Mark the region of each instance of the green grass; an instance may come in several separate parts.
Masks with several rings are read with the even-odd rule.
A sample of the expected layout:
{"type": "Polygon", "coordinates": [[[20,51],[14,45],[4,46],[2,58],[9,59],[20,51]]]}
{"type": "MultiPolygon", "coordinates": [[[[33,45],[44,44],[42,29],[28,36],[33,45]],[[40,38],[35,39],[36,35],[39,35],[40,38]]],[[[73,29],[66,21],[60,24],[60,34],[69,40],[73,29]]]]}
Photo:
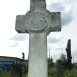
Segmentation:
{"type": "MultiPolygon", "coordinates": [[[[9,71],[2,71],[4,72],[0,71],[0,77],[12,77],[11,74],[11,72],[9,71]]],[[[23,77],[28,77],[28,72],[26,75],[26,73],[21,76],[23,77]]]]}
{"type": "MultiPolygon", "coordinates": [[[[64,70],[63,75],[62,77],[77,77],[77,68],[73,68],[72,70],[64,70]]],[[[55,67],[51,68],[48,68],[48,77],[57,77],[57,68],[55,67]]],[[[4,72],[0,72],[0,77],[11,77],[11,72],[9,71],[10,72],[6,71],[4,72]]],[[[27,74],[23,74],[22,77],[28,77],[28,72],[27,74]]]]}
{"type": "Polygon", "coordinates": [[[64,76],[62,77],[77,77],[77,69],[75,68],[71,69],[73,70],[67,70],[64,72],[64,76]]]}
{"type": "Polygon", "coordinates": [[[0,77],[11,77],[11,72],[9,71],[10,72],[7,71],[3,71],[5,72],[0,72],[0,77]]]}
{"type": "MultiPolygon", "coordinates": [[[[74,68],[70,70],[64,70],[63,73],[62,77],[77,77],[77,68],[74,68]]],[[[57,77],[57,69],[55,68],[49,68],[48,73],[48,77],[57,77]]]]}

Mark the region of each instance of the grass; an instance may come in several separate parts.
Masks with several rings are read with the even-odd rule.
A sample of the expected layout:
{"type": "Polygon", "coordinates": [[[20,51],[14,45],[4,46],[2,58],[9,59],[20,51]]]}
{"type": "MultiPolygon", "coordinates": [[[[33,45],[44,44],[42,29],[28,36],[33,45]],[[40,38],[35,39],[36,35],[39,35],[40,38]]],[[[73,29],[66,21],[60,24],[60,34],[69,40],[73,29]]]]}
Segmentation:
{"type": "Polygon", "coordinates": [[[0,71],[0,77],[11,77],[11,72],[9,71],[10,72],[6,71],[0,71]]]}
{"type": "MultiPolygon", "coordinates": [[[[73,68],[72,70],[64,70],[63,72],[63,76],[61,77],[77,77],[77,68],[73,68]]],[[[52,67],[54,68],[49,68],[48,71],[48,77],[57,77],[57,71],[56,67],[52,67]]],[[[0,72],[0,77],[11,77],[11,72],[9,71],[3,71],[5,72],[0,72]]],[[[24,74],[23,73],[22,77],[28,77],[28,73],[24,74]]]]}
{"type": "Polygon", "coordinates": [[[77,77],[77,69],[75,68],[71,69],[73,70],[67,70],[64,72],[64,76],[62,77],[77,77]]]}
{"type": "MultiPolygon", "coordinates": [[[[0,77],[12,77],[11,74],[11,72],[9,71],[0,71],[0,77]]],[[[22,77],[28,77],[28,72],[27,74],[23,74],[22,77]]]]}

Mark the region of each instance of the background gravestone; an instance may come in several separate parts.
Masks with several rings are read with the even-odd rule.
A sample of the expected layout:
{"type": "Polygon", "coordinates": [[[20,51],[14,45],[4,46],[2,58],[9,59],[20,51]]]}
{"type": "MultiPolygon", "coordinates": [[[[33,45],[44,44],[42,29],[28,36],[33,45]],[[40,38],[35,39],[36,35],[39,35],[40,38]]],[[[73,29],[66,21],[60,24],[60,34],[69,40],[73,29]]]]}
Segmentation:
{"type": "Polygon", "coordinates": [[[63,72],[62,67],[62,62],[63,61],[59,60],[57,62],[57,77],[62,77],[63,72]]]}

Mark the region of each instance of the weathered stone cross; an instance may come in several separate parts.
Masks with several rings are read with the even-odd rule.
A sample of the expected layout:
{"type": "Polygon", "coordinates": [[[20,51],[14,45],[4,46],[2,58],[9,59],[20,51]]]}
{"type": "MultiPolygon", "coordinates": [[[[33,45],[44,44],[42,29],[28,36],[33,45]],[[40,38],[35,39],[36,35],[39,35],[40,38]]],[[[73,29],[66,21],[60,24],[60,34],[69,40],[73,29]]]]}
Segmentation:
{"type": "Polygon", "coordinates": [[[30,5],[30,11],[27,12],[26,15],[18,15],[16,18],[16,24],[15,28],[18,33],[29,33],[29,64],[28,77],[47,77],[47,71],[48,73],[47,68],[47,36],[50,32],[55,31],[60,31],[61,29],[61,23],[60,14],[59,12],[53,13],[55,12],[51,13],[50,12],[46,10],[46,4],[45,0],[31,0],[30,5]]]}

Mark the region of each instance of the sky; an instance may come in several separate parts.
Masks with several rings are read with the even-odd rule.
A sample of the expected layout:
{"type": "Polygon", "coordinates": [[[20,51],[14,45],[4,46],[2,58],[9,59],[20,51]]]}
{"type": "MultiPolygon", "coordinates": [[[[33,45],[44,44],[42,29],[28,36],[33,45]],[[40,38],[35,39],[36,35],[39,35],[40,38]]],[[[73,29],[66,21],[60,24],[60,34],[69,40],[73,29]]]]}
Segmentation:
{"type": "MultiPolygon", "coordinates": [[[[21,15],[26,14],[26,12],[30,10],[30,0],[0,0],[0,56],[10,56],[15,57],[22,58],[22,52],[26,53],[25,54],[25,59],[28,59],[29,47],[29,34],[25,33],[23,34],[18,34],[15,30],[15,25],[16,15],[21,15]]],[[[75,62],[77,62],[77,3],[76,5],[77,1],[77,0],[46,0],[46,9],[50,12],[61,12],[61,32],[51,32],[47,37],[47,47],[48,47],[47,51],[48,55],[46,56],[49,56],[49,50],[50,52],[50,56],[52,56],[53,60],[59,59],[60,56],[63,52],[66,56],[66,51],[65,49],[67,45],[67,40],[70,39],[71,39],[71,47],[72,59],[73,57],[72,61],[75,62]]]]}

